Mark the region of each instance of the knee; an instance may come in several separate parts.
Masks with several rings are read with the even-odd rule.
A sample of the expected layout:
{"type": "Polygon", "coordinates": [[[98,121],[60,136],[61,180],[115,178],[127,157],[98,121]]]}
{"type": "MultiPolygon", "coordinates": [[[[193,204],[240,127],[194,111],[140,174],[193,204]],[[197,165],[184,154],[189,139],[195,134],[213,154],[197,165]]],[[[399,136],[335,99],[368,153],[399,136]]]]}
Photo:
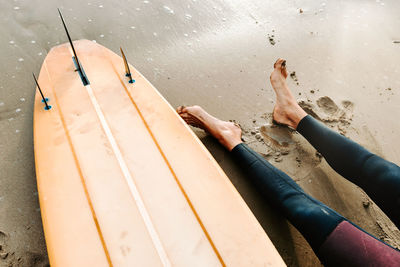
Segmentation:
{"type": "Polygon", "coordinates": [[[395,164],[384,159],[376,155],[372,155],[365,160],[364,165],[362,169],[362,174],[366,180],[367,183],[371,183],[372,178],[375,182],[372,183],[371,186],[382,186],[386,187],[387,186],[396,188],[400,188],[400,167],[395,164]]]}
{"type": "Polygon", "coordinates": [[[346,219],[330,208],[318,201],[310,197],[298,195],[286,200],[285,203],[286,209],[288,213],[287,216],[288,220],[299,230],[313,248],[314,249],[318,249],[320,245],[324,242],[326,238],[337,226],[341,222],[346,219]]]}

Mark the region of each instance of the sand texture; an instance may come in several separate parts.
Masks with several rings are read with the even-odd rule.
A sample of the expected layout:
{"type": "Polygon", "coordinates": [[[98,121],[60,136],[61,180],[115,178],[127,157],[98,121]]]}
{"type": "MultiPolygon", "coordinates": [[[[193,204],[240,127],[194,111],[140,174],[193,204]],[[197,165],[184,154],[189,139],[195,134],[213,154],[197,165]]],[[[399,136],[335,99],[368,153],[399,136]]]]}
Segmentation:
{"type": "MultiPolygon", "coordinates": [[[[0,56],[2,61],[0,71],[0,266],[47,266],[48,262],[39,209],[34,168],[33,117],[34,82],[30,73],[38,73],[47,52],[54,46],[67,41],[56,8],[61,8],[73,38],[94,40],[118,53],[121,45],[130,62],[150,80],[173,106],[199,104],[216,117],[237,122],[243,127],[245,141],[273,164],[290,175],[310,194],[339,212],[369,232],[396,247],[400,247],[400,232],[362,190],[347,181],[331,169],[323,158],[298,134],[290,129],[272,124],[271,115],[274,104],[274,94],[268,80],[273,64],[278,57],[287,58],[288,83],[303,108],[325,124],[392,162],[400,163],[399,119],[400,111],[400,22],[399,17],[400,1],[394,0],[359,1],[353,0],[331,1],[273,1],[172,0],[168,1],[150,0],[146,1],[98,0],[42,1],[11,0],[0,2],[0,56]]],[[[258,219],[289,266],[320,266],[319,261],[301,235],[263,200],[232,160],[229,154],[213,139],[201,131],[195,131],[228,175],[258,219]]]]}

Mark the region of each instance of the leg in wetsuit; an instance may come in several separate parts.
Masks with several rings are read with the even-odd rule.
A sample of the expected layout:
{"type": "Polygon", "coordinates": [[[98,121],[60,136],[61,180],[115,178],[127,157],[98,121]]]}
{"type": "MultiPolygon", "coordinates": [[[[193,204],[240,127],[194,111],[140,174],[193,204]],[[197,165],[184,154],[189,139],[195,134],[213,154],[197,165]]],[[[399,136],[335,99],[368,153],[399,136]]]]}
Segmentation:
{"type": "MultiPolygon", "coordinates": [[[[400,266],[400,252],[368,234],[336,212],[307,194],[287,175],[273,166],[263,158],[244,144],[239,144],[232,149],[231,153],[243,168],[267,200],[277,209],[299,230],[309,243],[320,260],[327,266],[400,266]]],[[[365,186],[374,193],[376,203],[385,203],[385,207],[391,211],[400,204],[394,200],[400,191],[400,168],[394,164],[386,161],[372,154],[357,144],[327,128],[310,116],[306,116],[299,124],[297,128],[327,159],[340,174],[344,175],[343,169],[350,171],[359,168],[359,173],[363,174],[367,171],[368,182],[364,181],[365,186]],[[387,187],[386,194],[380,194],[373,190],[382,184],[387,187]],[[380,172],[374,172],[376,179],[369,176],[372,167],[378,168],[380,172]],[[372,159],[377,160],[365,166],[365,162],[372,159]],[[320,149],[319,144],[323,144],[324,149],[320,149]],[[387,196],[393,196],[392,200],[387,196]]],[[[394,221],[393,212],[387,215],[394,221]]]]}
{"type": "Polygon", "coordinates": [[[364,190],[371,198],[386,214],[396,225],[400,230],[400,167],[393,163],[389,162],[378,156],[370,152],[356,143],[326,127],[315,119],[308,115],[301,120],[297,127],[297,131],[303,135],[314,147],[318,151],[323,155],[331,167],[338,173],[364,190]]]}
{"type": "MultiPolygon", "coordinates": [[[[179,107],[176,112],[190,125],[201,128],[207,131],[229,150],[267,200],[280,212],[299,230],[309,243],[323,264],[330,266],[400,266],[400,252],[370,235],[330,208],[308,195],[287,175],[273,166],[263,158],[241,142],[241,130],[232,123],[222,121],[213,117],[197,106],[187,108],[179,107]]],[[[280,59],[274,64],[274,70],[271,76],[271,83],[277,95],[277,101],[273,112],[274,120],[298,130],[326,159],[329,164],[340,174],[365,190],[370,197],[375,201],[396,225],[400,228],[400,168],[396,165],[385,160],[369,152],[357,144],[336,133],[306,114],[296,102],[286,83],[287,73],[284,60],[280,59]]]]}

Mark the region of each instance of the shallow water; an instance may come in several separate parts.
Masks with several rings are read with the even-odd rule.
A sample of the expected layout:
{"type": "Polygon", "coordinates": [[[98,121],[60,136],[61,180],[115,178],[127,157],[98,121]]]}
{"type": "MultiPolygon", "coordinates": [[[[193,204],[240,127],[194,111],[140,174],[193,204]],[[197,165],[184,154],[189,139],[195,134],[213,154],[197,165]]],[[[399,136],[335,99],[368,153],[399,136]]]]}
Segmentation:
{"type": "MultiPolygon", "coordinates": [[[[253,118],[260,124],[268,123],[261,114],[273,110],[274,94],[268,82],[269,73],[275,60],[279,57],[287,58],[289,72],[296,71],[297,82],[289,78],[288,82],[295,95],[313,103],[321,97],[328,96],[338,103],[344,100],[354,103],[354,117],[348,133],[350,137],[395,162],[400,163],[400,144],[398,139],[400,98],[400,44],[396,41],[400,40],[400,2],[375,0],[319,1],[222,1],[218,0],[166,1],[153,0],[137,1],[77,1],[1,0],[0,5],[0,59],[0,132],[0,231],[5,233],[5,248],[11,253],[6,260],[26,264],[37,261],[39,266],[47,263],[35,182],[32,131],[32,107],[35,88],[31,73],[38,74],[42,63],[50,48],[67,40],[55,8],[61,8],[73,39],[91,39],[117,52],[122,45],[130,62],[150,80],[173,106],[199,104],[214,115],[224,119],[235,119],[246,127],[251,127],[253,118]]],[[[293,229],[282,224],[283,220],[265,205],[224,151],[212,139],[202,138],[255,213],[288,264],[294,266],[319,265],[310,249],[293,229]]],[[[354,213],[355,204],[347,204],[347,200],[357,202],[362,194],[354,188],[339,182],[323,194],[319,188],[308,182],[315,165],[292,166],[289,158],[277,164],[299,180],[306,190],[323,200],[370,231],[376,231],[375,222],[363,213],[354,213]],[[341,185],[352,197],[337,192],[341,185]],[[336,199],[344,198],[344,204],[336,199]]],[[[322,163],[321,167],[327,180],[341,179],[322,163]]]]}

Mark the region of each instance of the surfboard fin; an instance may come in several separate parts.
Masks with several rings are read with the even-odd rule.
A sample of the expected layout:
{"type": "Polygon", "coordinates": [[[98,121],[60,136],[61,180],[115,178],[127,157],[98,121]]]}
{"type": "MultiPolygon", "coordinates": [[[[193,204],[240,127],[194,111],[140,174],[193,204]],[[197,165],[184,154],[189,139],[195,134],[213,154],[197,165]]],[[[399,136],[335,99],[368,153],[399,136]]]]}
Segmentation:
{"type": "Polygon", "coordinates": [[[45,108],[43,109],[47,110],[51,109],[51,106],[46,103],[50,100],[47,98],[45,98],[39,85],[35,75],[36,74],[32,73],[33,77],[38,88],[42,98],[42,102],[45,104],[45,108]]]}
{"type": "Polygon", "coordinates": [[[59,9],[57,9],[59,14],[65,30],[70,44],[74,55],[73,60],[81,79],[84,86],[88,85],[89,83],[88,79],[85,73],[77,56],[76,51],[73,44],[72,40],[69,33],[62,15],[59,9]]]}
{"type": "Polygon", "coordinates": [[[132,77],[130,70],[129,65],[126,58],[124,53],[121,47],[120,46],[120,50],[124,61],[125,68],[125,72],[126,72],[125,76],[129,78],[129,83],[134,83],[135,81],[132,77]]]}

